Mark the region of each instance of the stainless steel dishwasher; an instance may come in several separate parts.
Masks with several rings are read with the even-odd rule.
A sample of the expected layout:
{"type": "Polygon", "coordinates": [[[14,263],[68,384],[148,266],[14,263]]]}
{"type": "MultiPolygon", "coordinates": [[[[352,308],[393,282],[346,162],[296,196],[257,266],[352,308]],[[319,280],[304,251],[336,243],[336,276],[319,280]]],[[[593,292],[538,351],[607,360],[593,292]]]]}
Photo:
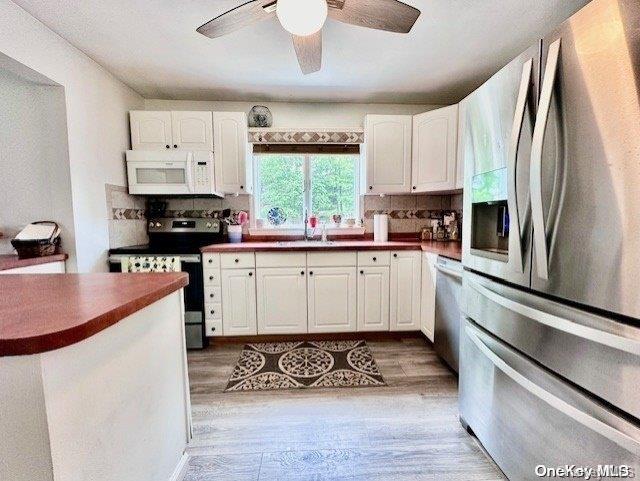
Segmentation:
{"type": "Polygon", "coordinates": [[[437,272],[436,279],[435,322],[434,345],[437,354],[454,370],[458,373],[459,355],[459,343],[461,316],[460,303],[462,288],[462,263],[439,255],[436,267],[437,272]]]}

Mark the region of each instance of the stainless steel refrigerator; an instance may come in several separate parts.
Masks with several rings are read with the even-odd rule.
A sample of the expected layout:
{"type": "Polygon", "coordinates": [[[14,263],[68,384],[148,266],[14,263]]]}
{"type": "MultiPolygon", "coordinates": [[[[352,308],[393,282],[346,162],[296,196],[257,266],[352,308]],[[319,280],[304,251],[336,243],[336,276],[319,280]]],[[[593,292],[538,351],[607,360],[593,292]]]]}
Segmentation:
{"type": "Polygon", "coordinates": [[[558,28],[513,61],[462,102],[460,144],[465,162],[465,188],[463,242],[464,279],[460,371],[460,411],[462,423],[472,430],[507,476],[514,480],[537,479],[536,466],[623,466],[603,469],[632,469],[640,476],[640,6],[637,0],[593,0],[558,28]]]}

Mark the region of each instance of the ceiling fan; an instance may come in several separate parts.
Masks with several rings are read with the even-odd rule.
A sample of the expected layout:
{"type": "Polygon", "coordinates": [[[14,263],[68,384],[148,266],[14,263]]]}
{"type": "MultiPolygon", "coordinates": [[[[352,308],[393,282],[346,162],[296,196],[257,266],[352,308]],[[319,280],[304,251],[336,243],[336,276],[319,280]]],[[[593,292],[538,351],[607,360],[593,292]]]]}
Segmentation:
{"type": "Polygon", "coordinates": [[[277,17],[284,29],[291,33],[295,50],[301,70],[306,75],[320,70],[322,61],[322,28],[327,17],[348,24],[375,29],[399,33],[408,33],[420,15],[420,10],[397,0],[251,0],[216,17],[197,28],[197,32],[211,38],[217,38],[257,22],[271,18],[277,17]]]}

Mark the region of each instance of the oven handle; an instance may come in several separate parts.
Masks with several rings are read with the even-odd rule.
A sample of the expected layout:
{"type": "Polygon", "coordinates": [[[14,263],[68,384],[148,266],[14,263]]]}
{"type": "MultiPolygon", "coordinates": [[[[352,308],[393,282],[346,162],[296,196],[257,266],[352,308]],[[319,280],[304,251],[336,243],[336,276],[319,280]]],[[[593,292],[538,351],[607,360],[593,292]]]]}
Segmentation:
{"type": "Polygon", "coordinates": [[[112,255],[108,257],[108,261],[112,263],[120,263],[123,258],[136,257],[177,257],[181,262],[186,263],[201,263],[201,256],[197,254],[189,255],[180,255],[160,254],[140,255],[138,256],[134,254],[129,255],[125,254],[119,255],[112,255]]]}

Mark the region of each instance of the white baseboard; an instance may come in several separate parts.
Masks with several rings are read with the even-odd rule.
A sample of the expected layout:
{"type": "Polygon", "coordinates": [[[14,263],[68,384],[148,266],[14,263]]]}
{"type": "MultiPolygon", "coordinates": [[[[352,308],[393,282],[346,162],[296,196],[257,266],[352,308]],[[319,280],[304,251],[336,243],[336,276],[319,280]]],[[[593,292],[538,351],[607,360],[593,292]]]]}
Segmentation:
{"type": "Polygon", "coordinates": [[[185,452],[184,452],[172,474],[168,481],[182,481],[182,480],[186,474],[188,465],[189,455],[185,452]]]}

